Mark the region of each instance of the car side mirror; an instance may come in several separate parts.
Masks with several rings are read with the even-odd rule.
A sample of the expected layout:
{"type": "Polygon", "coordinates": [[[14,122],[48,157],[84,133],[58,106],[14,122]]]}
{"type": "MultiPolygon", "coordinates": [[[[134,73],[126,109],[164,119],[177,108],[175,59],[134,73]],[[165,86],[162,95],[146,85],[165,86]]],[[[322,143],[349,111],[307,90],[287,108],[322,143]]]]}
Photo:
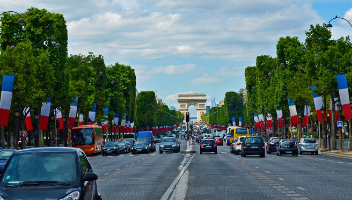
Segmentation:
{"type": "Polygon", "coordinates": [[[86,172],[85,177],[84,176],[83,181],[94,181],[98,179],[98,177],[95,173],[91,172],[86,172]]]}

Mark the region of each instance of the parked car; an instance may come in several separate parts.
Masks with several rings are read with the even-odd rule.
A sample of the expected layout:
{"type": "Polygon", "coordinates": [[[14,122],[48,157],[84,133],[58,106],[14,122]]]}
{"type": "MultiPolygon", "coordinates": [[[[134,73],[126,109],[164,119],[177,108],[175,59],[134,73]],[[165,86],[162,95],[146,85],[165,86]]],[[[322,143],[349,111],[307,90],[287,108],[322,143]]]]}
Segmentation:
{"type": "Polygon", "coordinates": [[[159,148],[159,153],[161,154],[165,151],[174,151],[172,152],[176,153],[180,151],[180,143],[173,137],[163,137],[160,143],[159,148]]]}
{"type": "Polygon", "coordinates": [[[3,169],[9,159],[15,151],[15,149],[0,149],[0,170],[4,170],[3,169]]]}
{"type": "Polygon", "coordinates": [[[222,137],[218,137],[218,136],[213,139],[215,139],[215,143],[218,145],[224,146],[223,145],[223,138],[222,137]]]}
{"type": "Polygon", "coordinates": [[[271,152],[276,152],[277,150],[277,146],[279,145],[280,139],[281,138],[275,138],[277,137],[273,138],[270,140],[269,141],[266,146],[266,152],[267,154],[271,154],[271,152]]]}
{"type": "Polygon", "coordinates": [[[141,153],[149,153],[149,146],[146,141],[136,141],[134,144],[133,148],[132,146],[132,154],[141,153]]]}
{"type": "Polygon", "coordinates": [[[124,138],[123,140],[128,142],[130,144],[130,148],[132,148],[134,144],[135,141],[134,138],[124,138]]]}
{"type": "Polygon", "coordinates": [[[204,152],[215,152],[213,153],[217,154],[217,146],[214,140],[215,139],[203,139],[200,145],[200,154],[202,154],[204,152]]]}
{"type": "Polygon", "coordinates": [[[241,136],[233,140],[233,142],[230,146],[230,151],[232,150],[231,154],[232,153],[235,153],[233,154],[238,155],[241,151],[242,143],[246,136],[241,136]]]}
{"type": "Polygon", "coordinates": [[[98,177],[94,172],[84,152],[80,148],[54,147],[46,148],[32,148],[14,152],[5,167],[1,177],[0,187],[1,191],[0,195],[0,199],[34,199],[38,200],[51,199],[75,199],[79,200],[88,199],[101,199],[100,195],[97,191],[97,181],[98,177]]]}
{"type": "Polygon", "coordinates": [[[119,150],[120,152],[129,153],[131,149],[130,148],[130,144],[126,141],[121,140],[116,142],[119,147],[119,150]]]}
{"type": "Polygon", "coordinates": [[[298,149],[294,141],[290,140],[286,140],[288,141],[284,141],[279,144],[277,148],[277,156],[281,156],[283,154],[292,154],[294,156],[298,156],[298,149]]]}
{"type": "Polygon", "coordinates": [[[119,155],[120,151],[119,149],[119,145],[115,142],[106,142],[103,148],[102,149],[102,156],[107,156],[105,155],[110,154],[119,155]]]}
{"type": "Polygon", "coordinates": [[[317,154],[318,156],[318,144],[315,139],[311,138],[301,138],[298,144],[298,151],[301,155],[304,152],[310,152],[312,154],[317,154]]]}
{"type": "Polygon", "coordinates": [[[246,155],[260,155],[260,157],[265,157],[265,144],[262,138],[263,137],[253,136],[247,136],[243,141],[241,147],[241,157],[246,157],[246,155]]]}

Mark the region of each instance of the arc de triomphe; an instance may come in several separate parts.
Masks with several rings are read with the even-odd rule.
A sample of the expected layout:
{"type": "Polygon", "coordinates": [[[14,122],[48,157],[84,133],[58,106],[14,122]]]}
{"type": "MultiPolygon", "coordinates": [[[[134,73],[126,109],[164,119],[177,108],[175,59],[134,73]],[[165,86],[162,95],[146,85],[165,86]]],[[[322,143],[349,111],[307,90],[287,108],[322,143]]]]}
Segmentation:
{"type": "MultiPolygon", "coordinates": [[[[197,109],[197,121],[201,120],[201,115],[205,113],[206,113],[206,94],[196,93],[187,93],[183,94],[178,94],[179,111],[183,113],[185,115],[188,110],[189,106],[194,105],[197,109]]],[[[186,119],[186,115],[185,118],[183,119],[186,119]]]]}

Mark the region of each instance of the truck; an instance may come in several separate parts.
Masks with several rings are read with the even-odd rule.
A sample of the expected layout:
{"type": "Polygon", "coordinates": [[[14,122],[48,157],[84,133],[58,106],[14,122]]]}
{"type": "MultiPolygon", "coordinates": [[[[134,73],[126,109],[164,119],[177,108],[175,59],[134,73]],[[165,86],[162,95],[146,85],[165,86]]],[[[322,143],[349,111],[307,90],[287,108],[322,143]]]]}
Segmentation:
{"type": "Polygon", "coordinates": [[[146,141],[149,146],[150,151],[155,152],[156,150],[156,145],[154,140],[152,131],[141,131],[137,133],[137,141],[146,141]]]}

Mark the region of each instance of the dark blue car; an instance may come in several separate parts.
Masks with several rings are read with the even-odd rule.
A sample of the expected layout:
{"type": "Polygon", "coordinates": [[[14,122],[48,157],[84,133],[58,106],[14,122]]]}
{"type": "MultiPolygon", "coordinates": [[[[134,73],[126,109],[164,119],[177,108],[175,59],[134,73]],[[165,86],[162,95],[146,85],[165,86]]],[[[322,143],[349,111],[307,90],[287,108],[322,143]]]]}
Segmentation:
{"type": "Polygon", "coordinates": [[[13,149],[1,149],[0,152],[0,170],[2,170],[6,164],[10,157],[11,157],[15,150],[13,149]]]}

